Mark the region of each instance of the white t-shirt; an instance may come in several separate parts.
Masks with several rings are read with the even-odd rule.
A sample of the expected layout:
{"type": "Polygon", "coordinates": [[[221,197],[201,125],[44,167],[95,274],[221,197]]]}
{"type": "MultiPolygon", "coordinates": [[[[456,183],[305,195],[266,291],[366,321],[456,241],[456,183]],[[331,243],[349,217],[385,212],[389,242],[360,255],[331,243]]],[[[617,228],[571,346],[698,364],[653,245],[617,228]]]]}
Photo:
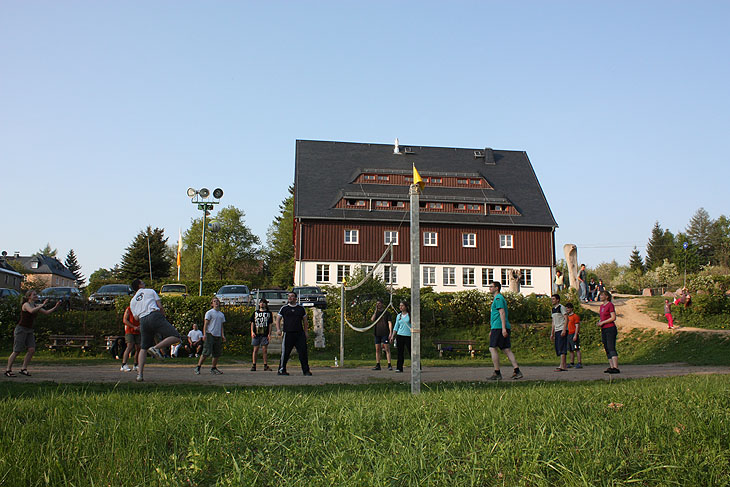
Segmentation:
{"type": "Polygon", "coordinates": [[[205,318],[208,322],[206,333],[209,333],[215,336],[222,336],[222,324],[226,321],[225,317],[223,313],[212,308],[205,313],[205,318]]]}
{"type": "Polygon", "coordinates": [[[154,311],[159,311],[160,309],[156,302],[160,300],[159,295],[152,289],[140,288],[133,297],[130,303],[130,309],[134,317],[138,320],[146,316],[154,311]]]}
{"type": "Polygon", "coordinates": [[[560,304],[552,308],[552,319],[555,332],[562,332],[565,327],[566,323],[566,316],[567,311],[564,305],[560,304]]]}
{"type": "Polygon", "coordinates": [[[193,343],[197,342],[198,341],[202,338],[203,334],[201,330],[197,329],[192,329],[188,334],[188,336],[193,343]]]}

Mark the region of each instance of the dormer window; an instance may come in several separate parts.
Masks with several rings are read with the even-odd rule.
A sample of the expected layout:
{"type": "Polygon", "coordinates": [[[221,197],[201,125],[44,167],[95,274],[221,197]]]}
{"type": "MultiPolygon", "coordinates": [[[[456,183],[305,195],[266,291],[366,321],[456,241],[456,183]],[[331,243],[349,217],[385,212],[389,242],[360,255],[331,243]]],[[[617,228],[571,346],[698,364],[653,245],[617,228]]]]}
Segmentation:
{"type": "Polygon", "coordinates": [[[427,208],[432,209],[443,209],[443,205],[442,203],[438,203],[430,202],[432,203],[428,203],[427,208]]]}
{"type": "Polygon", "coordinates": [[[433,177],[435,178],[431,178],[430,182],[434,184],[442,184],[442,178],[440,177],[433,177]]]}
{"type": "Polygon", "coordinates": [[[469,180],[467,179],[457,179],[457,184],[463,185],[467,185],[469,184],[469,180]]]}
{"type": "Polygon", "coordinates": [[[466,209],[466,205],[464,204],[455,204],[455,209],[459,210],[463,210],[466,209]]]}
{"type": "Polygon", "coordinates": [[[472,185],[481,185],[481,180],[479,179],[472,179],[468,182],[472,185]]]}
{"type": "Polygon", "coordinates": [[[378,175],[377,178],[378,181],[389,181],[389,176],[387,175],[378,175]]]}
{"type": "Polygon", "coordinates": [[[367,181],[374,181],[376,180],[376,176],[371,174],[365,174],[364,176],[364,180],[367,181]]]}
{"type": "Polygon", "coordinates": [[[494,205],[493,208],[494,211],[502,211],[502,206],[500,205],[494,205]]]}
{"type": "Polygon", "coordinates": [[[477,211],[481,209],[481,205],[477,204],[468,204],[467,207],[468,210],[477,210],[477,211]]]}
{"type": "Polygon", "coordinates": [[[376,200],[375,205],[376,203],[376,207],[381,208],[386,208],[390,207],[390,201],[376,200]]]}

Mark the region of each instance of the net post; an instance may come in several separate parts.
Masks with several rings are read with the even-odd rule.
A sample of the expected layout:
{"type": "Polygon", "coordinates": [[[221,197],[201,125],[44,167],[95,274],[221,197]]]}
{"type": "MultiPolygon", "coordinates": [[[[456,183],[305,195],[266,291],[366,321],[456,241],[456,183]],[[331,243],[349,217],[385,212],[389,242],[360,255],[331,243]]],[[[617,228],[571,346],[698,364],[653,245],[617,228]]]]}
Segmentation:
{"type": "Polygon", "coordinates": [[[420,201],[418,184],[412,184],[409,191],[410,199],[410,247],[411,257],[410,261],[411,275],[411,384],[411,390],[412,394],[420,394],[421,388],[421,382],[420,311],[420,233],[419,208],[420,201]]]}
{"type": "Polygon", "coordinates": [[[345,283],[343,282],[341,286],[341,316],[340,339],[340,360],[339,367],[344,368],[344,325],[345,317],[344,319],[345,301],[345,283]]]}

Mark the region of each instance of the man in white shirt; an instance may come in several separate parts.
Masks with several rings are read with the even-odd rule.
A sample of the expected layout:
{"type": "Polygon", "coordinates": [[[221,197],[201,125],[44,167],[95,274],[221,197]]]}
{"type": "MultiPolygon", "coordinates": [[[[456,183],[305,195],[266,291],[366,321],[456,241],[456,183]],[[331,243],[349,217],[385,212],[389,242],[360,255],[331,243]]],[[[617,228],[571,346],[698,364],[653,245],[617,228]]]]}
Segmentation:
{"type": "Polygon", "coordinates": [[[556,354],[560,359],[560,364],[555,370],[559,372],[566,371],[567,367],[566,358],[567,360],[567,320],[568,316],[566,307],[560,304],[560,294],[554,294],[551,298],[552,308],[551,313],[552,317],[551,338],[554,342],[556,354]]]}
{"type": "Polygon", "coordinates": [[[215,296],[212,300],[212,308],[205,313],[203,336],[204,344],[203,351],[195,370],[195,374],[199,375],[201,367],[207,356],[213,355],[212,361],[211,374],[218,375],[223,374],[217,367],[218,360],[222,353],[223,344],[226,340],[223,330],[223,323],[226,321],[225,316],[219,309],[221,301],[215,296]]]}
{"type": "Polygon", "coordinates": [[[196,358],[201,353],[203,345],[203,333],[198,328],[198,324],[194,322],[193,327],[188,334],[188,340],[190,355],[194,355],[196,358]]]}
{"type": "Polygon", "coordinates": [[[131,286],[135,293],[130,302],[130,309],[133,315],[140,323],[141,345],[138,373],[136,381],[143,382],[143,372],[147,351],[157,358],[163,358],[160,349],[181,342],[180,335],[174,326],[168,322],[164,315],[160,297],[153,289],[146,289],[143,280],[137,279],[132,282],[131,286]],[[155,347],[154,342],[154,334],[160,334],[163,339],[155,347]]]}

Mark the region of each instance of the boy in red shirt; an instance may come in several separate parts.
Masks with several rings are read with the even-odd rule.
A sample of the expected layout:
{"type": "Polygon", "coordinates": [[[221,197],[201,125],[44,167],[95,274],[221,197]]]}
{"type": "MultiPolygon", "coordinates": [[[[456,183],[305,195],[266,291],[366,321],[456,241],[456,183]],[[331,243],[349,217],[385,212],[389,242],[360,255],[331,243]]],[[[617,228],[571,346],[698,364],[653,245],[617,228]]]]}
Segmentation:
{"type": "Polygon", "coordinates": [[[580,317],[574,313],[574,308],[572,303],[567,303],[565,306],[567,311],[568,337],[568,350],[570,351],[571,361],[568,367],[583,368],[582,363],[582,357],[580,349],[579,339],[580,317]],[[575,364],[575,357],[577,353],[578,364],[575,364]]]}
{"type": "Polygon", "coordinates": [[[140,323],[132,314],[130,307],[128,306],[125,311],[123,317],[123,322],[125,326],[125,337],[126,347],[123,353],[121,371],[123,372],[127,372],[138,369],[138,359],[140,348],[141,339],[140,332],[140,323]],[[130,356],[133,350],[134,352],[134,368],[130,368],[127,364],[127,361],[130,356]]]}

